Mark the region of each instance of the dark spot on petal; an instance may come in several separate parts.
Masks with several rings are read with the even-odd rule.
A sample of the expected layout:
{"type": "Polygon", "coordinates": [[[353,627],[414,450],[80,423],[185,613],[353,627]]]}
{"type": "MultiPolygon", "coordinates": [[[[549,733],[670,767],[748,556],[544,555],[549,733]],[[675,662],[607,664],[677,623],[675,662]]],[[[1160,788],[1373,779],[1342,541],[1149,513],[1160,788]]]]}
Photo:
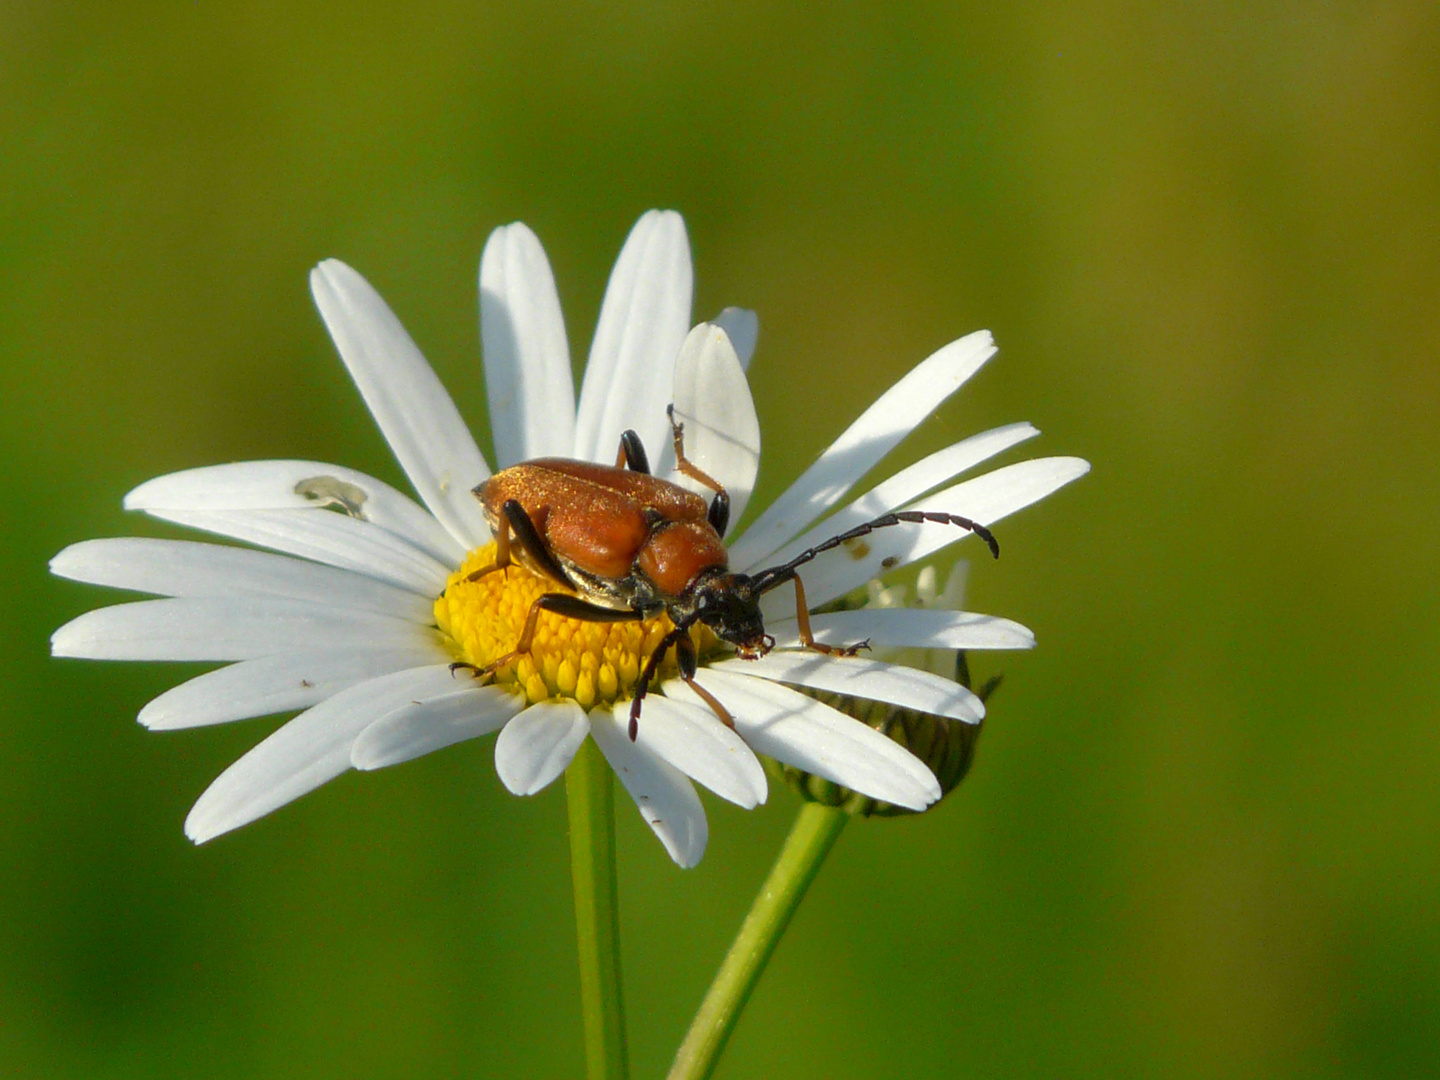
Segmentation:
{"type": "Polygon", "coordinates": [[[368,499],[368,494],[357,485],[333,476],[322,475],[298,481],[294,488],[295,493],[326,509],[331,509],[358,519],[364,519],[363,505],[368,499]]]}

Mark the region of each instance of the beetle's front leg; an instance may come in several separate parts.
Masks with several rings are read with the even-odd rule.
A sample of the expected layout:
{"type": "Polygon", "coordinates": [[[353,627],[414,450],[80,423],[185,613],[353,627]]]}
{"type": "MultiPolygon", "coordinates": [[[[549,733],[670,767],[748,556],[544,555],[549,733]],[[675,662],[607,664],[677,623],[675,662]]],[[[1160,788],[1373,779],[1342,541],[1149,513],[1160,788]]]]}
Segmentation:
{"type": "Polygon", "coordinates": [[[721,703],[695,680],[698,662],[694,643],[688,632],[676,639],[676,654],[682,679],[691,690],[705,702],[722,722],[733,731],[735,724],[733,717],[721,703]]]}
{"type": "Polygon", "coordinates": [[[801,641],[805,648],[825,654],[846,657],[854,657],[860,650],[870,648],[869,639],[850,646],[831,646],[816,642],[813,636],[809,619],[808,606],[802,583],[798,574],[792,574],[796,594],[797,610],[797,619],[801,641]]]}
{"type": "Polygon", "coordinates": [[[715,713],[722,723],[734,730],[734,719],[725,707],[694,679],[698,666],[694,643],[689,634],[689,625],[675,626],[665,637],[651,654],[637,684],[630,711],[629,735],[632,742],[638,738],[638,724],[643,700],[654,677],[667,652],[674,646],[682,679],[715,713]]]}
{"type": "Polygon", "coordinates": [[[643,700],[663,658],[672,646],[676,644],[682,636],[688,637],[688,626],[673,628],[659,643],[648,659],[637,682],[630,710],[628,733],[633,743],[638,737],[638,724],[643,700]]]}

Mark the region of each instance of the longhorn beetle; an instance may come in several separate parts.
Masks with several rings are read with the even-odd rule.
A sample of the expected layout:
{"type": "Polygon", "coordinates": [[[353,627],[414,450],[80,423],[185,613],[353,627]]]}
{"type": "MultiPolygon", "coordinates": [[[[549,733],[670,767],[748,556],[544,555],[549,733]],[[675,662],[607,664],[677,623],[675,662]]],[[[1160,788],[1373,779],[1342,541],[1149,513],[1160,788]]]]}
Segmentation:
{"type": "Polygon", "coordinates": [[[837,648],[816,642],[811,632],[804,589],[796,569],[823,553],[877,529],[904,523],[932,522],[959,526],[980,536],[998,559],[1000,546],[987,528],[963,516],[927,511],[893,511],[838,534],[782,563],[750,574],[731,572],[723,539],[731,507],[724,487],[684,457],[682,425],[674,419],[673,405],[668,407],[677,471],[715,492],[710,503],[680,485],[652,476],[644,447],[634,430],[622,433],[615,467],[561,458],[539,458],[504,469],[473,489],[497,540],[496,561],[466,578],[471,581],[509,566],[517,550],[519,563],[573,591],[546,593],[533,602],[515,649],[475,673],[483,678],[530,651],[541,611],[593,622],[644,620],[665,612],[674,624],[642,668],[630,710],[629,737],[635,741],[643,699],[665,655],[673,646],[683,681],[732,729],[733,719],[721,703],[695,681],[697,654],[688,630],[699,621],[747,660],[769,653],[775,639],[764,631],[759,597],[789,580],[794,583],[800,639],[807,650],[852,657],[869,643],[837,648]]]}

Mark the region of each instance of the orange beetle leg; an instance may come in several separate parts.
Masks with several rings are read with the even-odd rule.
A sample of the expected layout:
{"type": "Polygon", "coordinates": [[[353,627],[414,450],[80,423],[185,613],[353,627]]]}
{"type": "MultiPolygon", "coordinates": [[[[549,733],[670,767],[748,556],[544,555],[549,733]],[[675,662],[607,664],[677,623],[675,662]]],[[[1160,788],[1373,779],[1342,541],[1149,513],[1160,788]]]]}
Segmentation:
{"type": "Polygon", "coordinates": [[[857,655],[858,651],[870,648],[868,639],[851,646],[831,646],[819,643],[814,640],[809,619],[807,602],[801,580],[798,575],[791,575],[795,585],[799,631],[802,644],[805,648],[825,654],[848,657],[857,655]]]}
{"type": "Polygon", "coordinates": [[[723,724],[732,730],[736,729],[733,717],[728,711],[715,697],[702,687],[691,677],[682,676],[683,680],[691,690],[697,694],[714,712],[723,724]]]}
{"type": "Polygon", "coordinates": [[[667,415],[671,423],[673,443],[676,460],[676,470],[702,484],[722,496],[728,495],[723,486],[717,481],[701,470],[685,457],[683,446],[683,425],[674,419],[674,405],[667,405],[667,415]]]}

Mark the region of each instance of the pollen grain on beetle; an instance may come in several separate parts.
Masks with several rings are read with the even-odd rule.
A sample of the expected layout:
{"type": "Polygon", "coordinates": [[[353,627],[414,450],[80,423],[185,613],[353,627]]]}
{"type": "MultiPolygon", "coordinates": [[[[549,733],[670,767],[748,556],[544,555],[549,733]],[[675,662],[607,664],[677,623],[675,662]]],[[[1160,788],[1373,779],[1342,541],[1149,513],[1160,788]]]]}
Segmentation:
{"type": "MultiPolygon", "coordinates": [[[[540,614],[530,652],[494,672],[494,683],[522,689],[531,704],[557,697],[572,698],[585,709],[631,696],[645,660],[674,625],[665,614],[643,622],[602,623],[583,621],[545,611],[540,614]]],[[[437,626],[447,635],[459,660],[481,669],[515,649],[534,601],[544,594],[569,591],[517,563],[470,581],[468,576],[495,563],[494,543],[475,549],[448,579],[445,591],[437,598],[434,609],[437,626]]],[[[661,666],[661,678],[673,676],[677,670],[673,658],[661,666]]]]}

